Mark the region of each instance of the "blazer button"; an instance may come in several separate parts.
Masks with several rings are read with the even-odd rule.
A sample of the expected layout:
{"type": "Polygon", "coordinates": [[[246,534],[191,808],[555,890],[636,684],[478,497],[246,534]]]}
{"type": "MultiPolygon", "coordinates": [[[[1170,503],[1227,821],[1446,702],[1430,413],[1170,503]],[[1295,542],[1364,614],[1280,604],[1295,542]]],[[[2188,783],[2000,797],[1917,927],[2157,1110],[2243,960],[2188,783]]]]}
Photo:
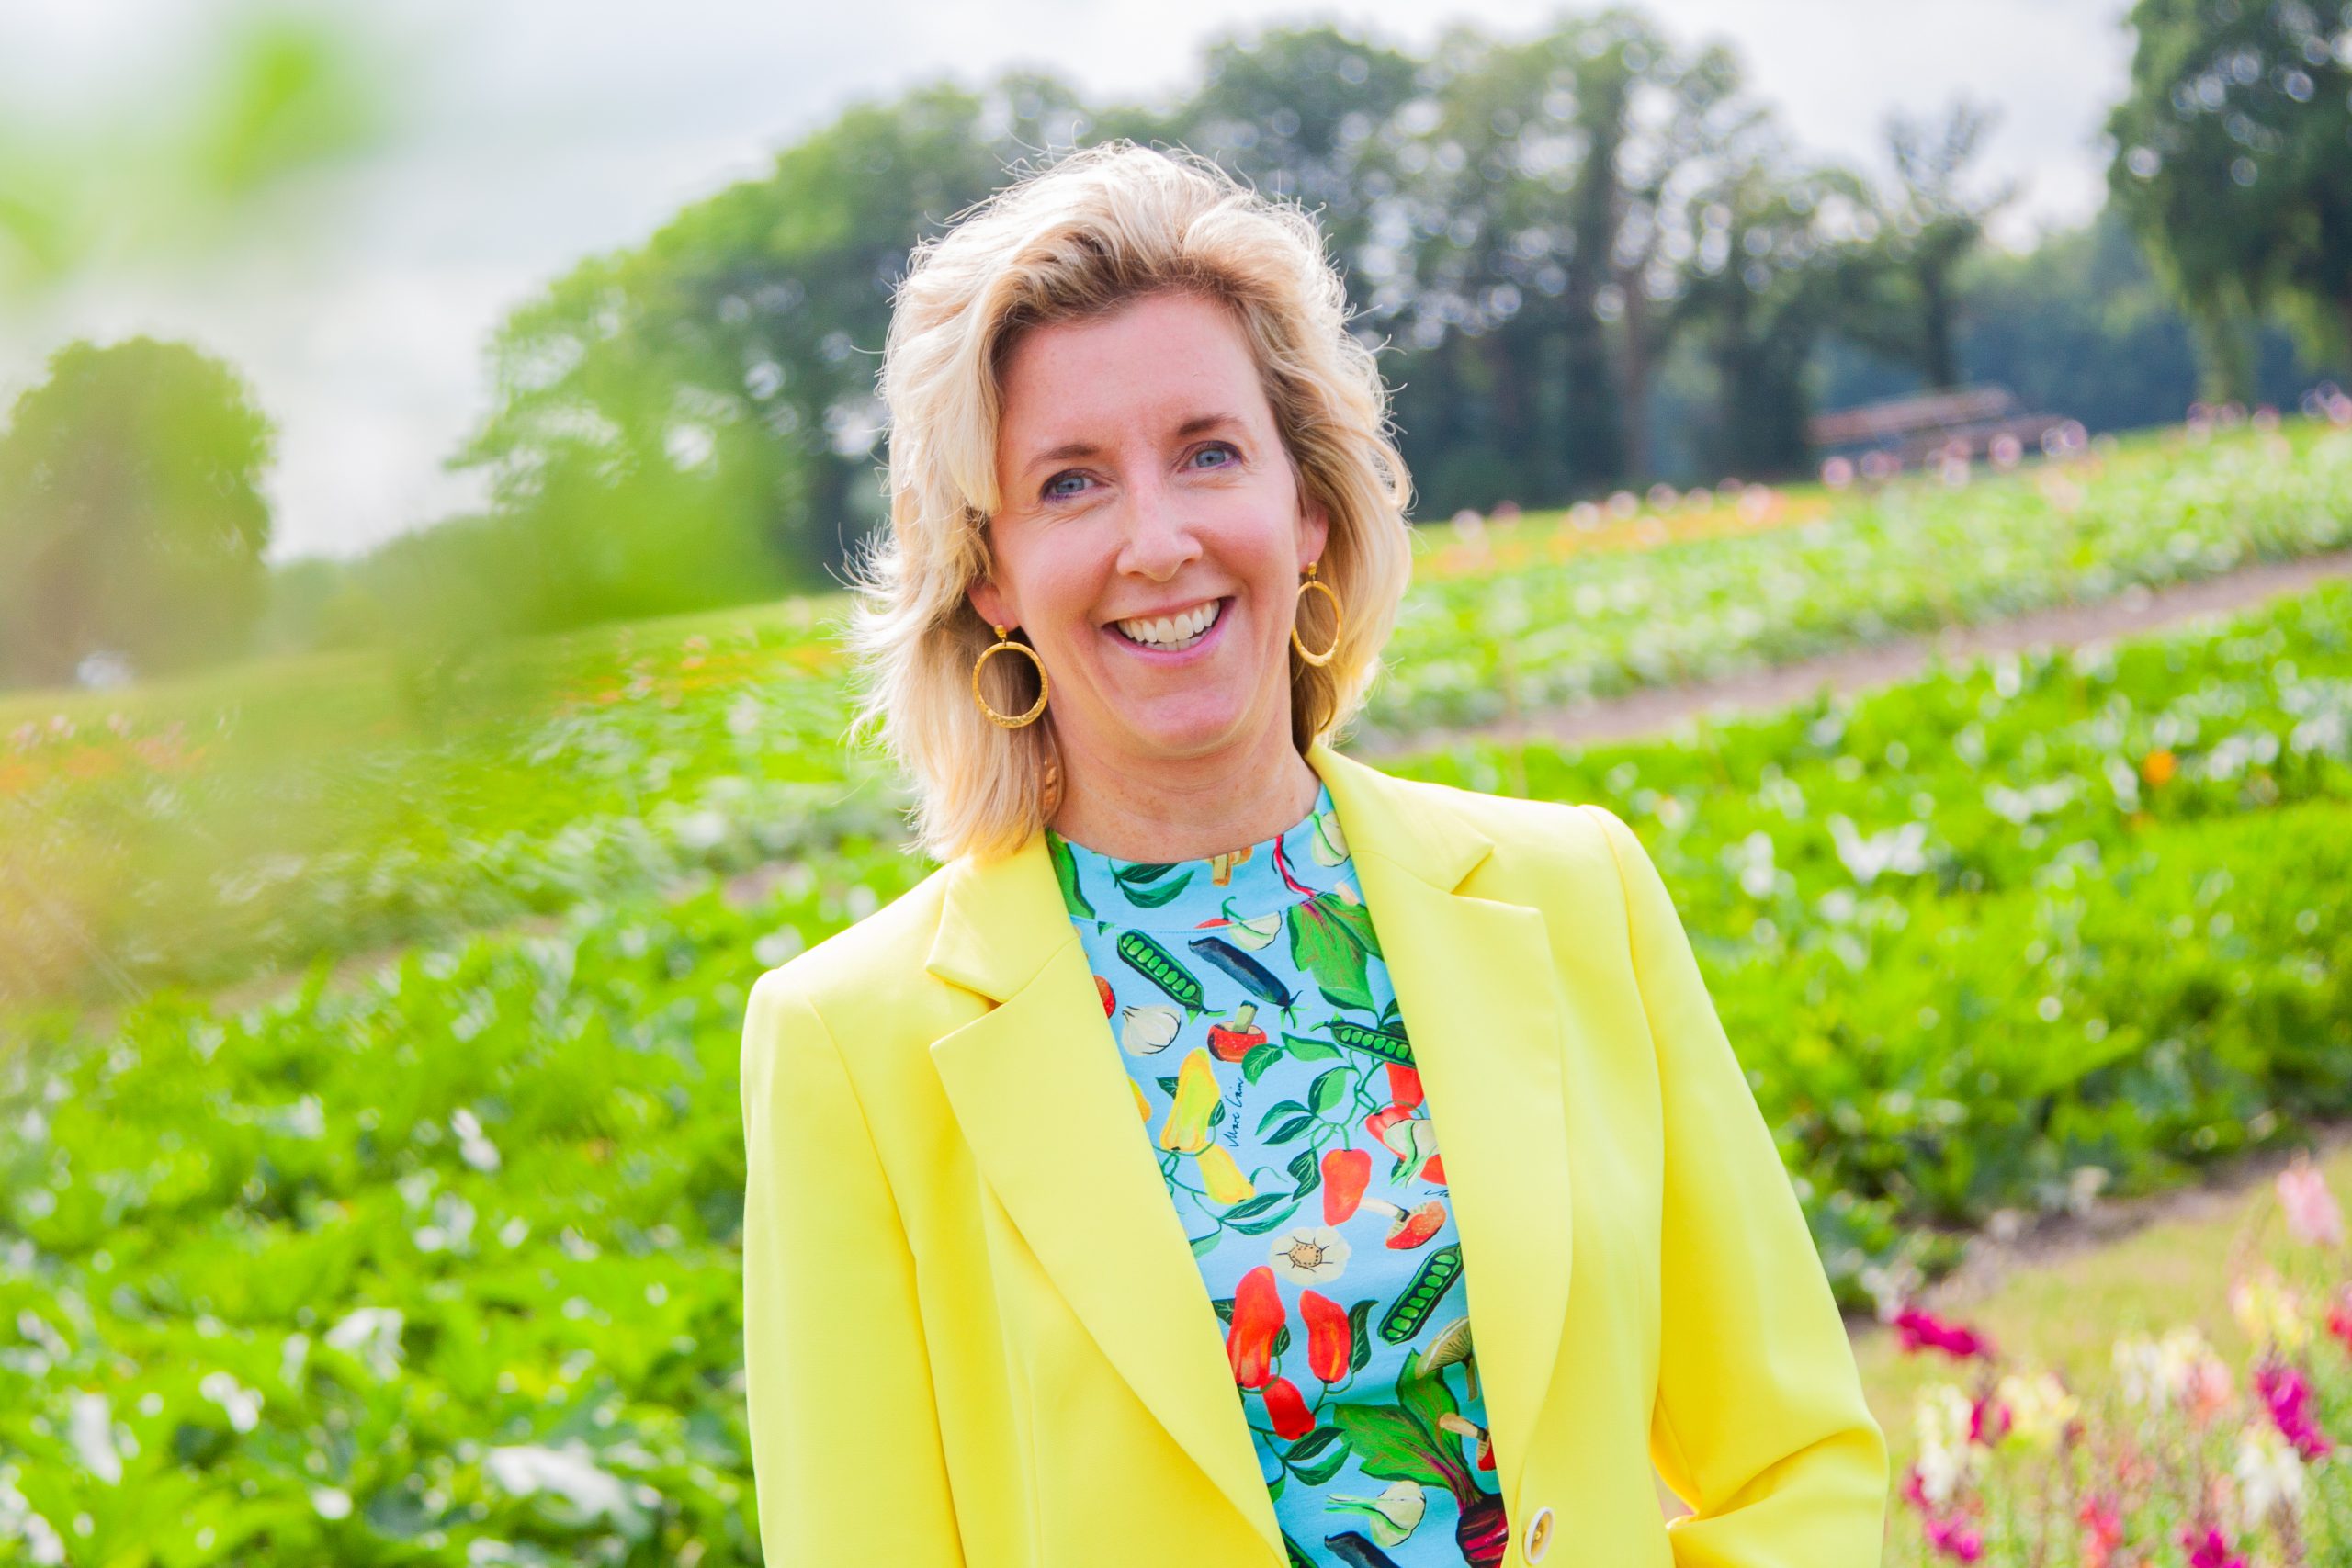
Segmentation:
{"type": "Polygon", "coordinates": [[[1553,1525],[1553,1510],[1546,1506],[1538,1509],[1531,1520],[1525,1534],[1524,1557],[1531,1565],[1540,1561],[1547,1551],[1553,1525]]]}

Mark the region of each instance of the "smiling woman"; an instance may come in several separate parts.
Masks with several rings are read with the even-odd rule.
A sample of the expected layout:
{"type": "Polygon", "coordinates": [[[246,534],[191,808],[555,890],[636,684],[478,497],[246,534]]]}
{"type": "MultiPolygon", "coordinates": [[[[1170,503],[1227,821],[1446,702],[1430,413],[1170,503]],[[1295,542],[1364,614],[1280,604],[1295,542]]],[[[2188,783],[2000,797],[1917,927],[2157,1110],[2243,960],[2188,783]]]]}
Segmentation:
{"type": "Polygon", "coordinates": [[[989,523],[995,561],[967,594],[986,622],[1021,626],[1056,681],[1053,734],[1065,783],[1055,826],[1067,835],[1138,862],[1213,852],[1272,834],[1300,818],[1317,785],[1290,733],[1287,669],[1300,578],[1324,547],[1329,524],[1289,457],[1243,331],[1227,306],[1204,293],[1151,294],[1102,317],[1030,328],[1003,359],[1004,410],[996,447],[1001,502],[989,523]]]}
{"type": "Polygon", "coordinates": [[[1408,575],[1407,474],[1385,434],[1386,395],[1311,220],[1194,159],[1111,142],[1019,181],[918,253],[898,299],[881,379],[891,409],[892,528],[859,570],[863,712],[917,780],[919,837],[944,863],[910,891],[756,981],[743,1033],[745,1372],[761,1536],[768,1562],[1001,1568],[1529,1568],[1573,1530],[1575,1561],[1641,1568],[1868,1568],[1880,1561],[1887,1458],[1801,1211],[1654,866],[1612,812],[1394,779],[1330,748],[1373,678],[1408,575]],[[1668,1525],[1655,1504],[1653,1469],[1692,1510],[1668,1525]]]}
{"type": "Polygon", "coordinates": [[[851,627],[861,675],[856,736],[876,736],[920,785],[911,827],[933,858],[1006,853],[1053,820],[1115,852],[1214,823],[1262,837],[1296,819],[1314,786],[1300,755],[1314,737],[1340,730],[1363,701],[1409,576],[1408,472],[1387,434],[1387,395],[1370,350],[1346,328],[1346,292],[1311,219],[1294,206],[1260,199],[1205,160],[1115,143],[1069,154],[1046,172],[1010,186],[945,234],[917,246],[894,311],[880,386],[890,412],[891,525],[852,566],[861,593],[851,627]],[[1005,726],[962,694],[973,664],[1001,640],[1036,656],[988,658],[979,683],[994,712],[1018,718],[1055,684],[1063,700],[1031,725],[1005,726]],[[1170,649],[1174,619],[1216,605],[1200,643],[1170,649]]]}

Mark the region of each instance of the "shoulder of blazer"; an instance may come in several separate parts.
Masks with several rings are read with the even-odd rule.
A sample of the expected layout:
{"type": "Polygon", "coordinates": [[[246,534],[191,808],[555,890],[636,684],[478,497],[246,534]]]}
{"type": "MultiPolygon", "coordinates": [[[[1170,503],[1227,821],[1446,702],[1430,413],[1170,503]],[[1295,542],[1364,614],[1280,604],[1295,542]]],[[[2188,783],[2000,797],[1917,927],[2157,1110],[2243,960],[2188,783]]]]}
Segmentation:
{"type": "Polygon", "coordinates": [[[1600,911],[1619,910],[1618,865],[1603,824],[1594,814],[1608,809],[1596,805],[1495,795],[1423,781],[1399,781],[1437,794],[1423,796],[1430,805],[1457,812],[1494,842],[1493,850],[1458,890],[1470,896],[1533,906],[1555,917],[1589,919],[1597,912],[1593,900],[1606,894],[1600,911]]]}
{"type": "Polygon", "coordinates": [[[926,987],[952,991],[924,970],[924,958],[938,925],[949,868],[938,867],[913,886],[865,917],[831,934],[757,978],[753,988],[787,991],[810,1008],[840,1037],[843,1024],[854,1023],[861,1045],[870,1039],[876,997],[907,998],[926,987]]]}

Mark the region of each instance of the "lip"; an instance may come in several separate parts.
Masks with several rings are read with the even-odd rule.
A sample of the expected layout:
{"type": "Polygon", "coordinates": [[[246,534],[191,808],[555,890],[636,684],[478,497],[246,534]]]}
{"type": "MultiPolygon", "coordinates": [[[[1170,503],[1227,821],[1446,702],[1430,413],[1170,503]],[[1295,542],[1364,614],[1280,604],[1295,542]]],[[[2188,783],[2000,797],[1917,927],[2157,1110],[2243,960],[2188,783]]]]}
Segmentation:
{"type": "MultiPolygon", "coordinates": [[[[1221,640],[1230,617],[1232,601],[1230,596],[1221,596],[1215,602],[1222,605],[1215,622],[1199,642],[1180,650],[1166,650],[1148,648],[1132,641],[1117,629],[1116,622],[1107,623],[1101,627],[1102,634],[1125,653],[1151,664],[1168,667],[1181,667],[1203,659],[1213,653],[1221,640]]],[[[1157,618],[1151,616],[1135,617],[1121,618],[1157,618]]]]}

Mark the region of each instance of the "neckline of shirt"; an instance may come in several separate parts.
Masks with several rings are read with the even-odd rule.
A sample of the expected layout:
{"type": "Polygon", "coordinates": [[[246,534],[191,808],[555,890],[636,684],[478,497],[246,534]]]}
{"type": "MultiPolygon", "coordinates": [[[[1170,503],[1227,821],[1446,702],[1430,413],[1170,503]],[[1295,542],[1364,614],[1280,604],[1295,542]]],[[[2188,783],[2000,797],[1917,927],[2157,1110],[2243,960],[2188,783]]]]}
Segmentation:
{"type": "Polygon", "coordinates": [[[1306,815],[1280,833],[1218,854],[1160,863],[1123,861],[1046,829],[1057,863],[1066,909],[1075,919],[1091,918],[1102,925],[1150,931],[1195,931],[1204,926],[1274,914],[1318,896],[1344,888],[1343,897],[1355,897],[1352,870],[1327,785],[1319,784],[1316,800],[1306,815]]]}

